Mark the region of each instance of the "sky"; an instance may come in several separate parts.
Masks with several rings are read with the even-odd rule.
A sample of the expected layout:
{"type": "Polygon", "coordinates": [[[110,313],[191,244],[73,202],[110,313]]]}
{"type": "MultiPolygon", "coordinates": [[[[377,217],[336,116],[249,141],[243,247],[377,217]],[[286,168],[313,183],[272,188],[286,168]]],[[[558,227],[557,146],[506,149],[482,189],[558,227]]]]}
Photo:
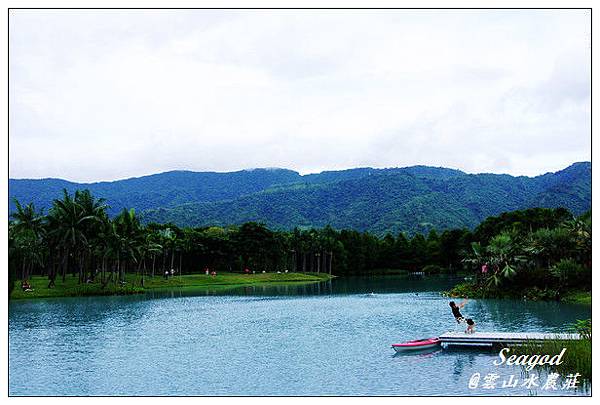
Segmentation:
{"type": "Polygon", "coordinates": [[[12,10],[9,19],[9,174],[11,178],[59,178],[82,182],[122,179],[173,170],[230,171],[261,167],[282,167],[305,173],[360,167],[398,167],[426,165],[456,168],[471,173],[491,172],[533,176],[567,167],[574,162],[591,160],[591,54],[591,24],[589,10],[228,10],[12,10]]]}

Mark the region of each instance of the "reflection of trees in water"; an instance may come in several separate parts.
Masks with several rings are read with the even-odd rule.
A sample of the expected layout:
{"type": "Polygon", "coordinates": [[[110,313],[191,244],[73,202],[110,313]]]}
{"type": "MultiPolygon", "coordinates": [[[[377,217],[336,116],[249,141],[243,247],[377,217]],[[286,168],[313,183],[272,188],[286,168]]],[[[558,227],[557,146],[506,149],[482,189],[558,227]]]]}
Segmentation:
{"type": "Polygon", "coordinates": [[[147,297],[153,299],[179,297],[198,296],[216,296],[220,295],[247,296],[300,296],[323,295],[333,294],[332,280],[315,283],[305,283],[301,282],[276,285],[270,285],[266,284],[260,285],[251,285],[232,287],[225,286],[221,287],[210,286],[206,287],[177,288],[170,290],[149,290],[146,294],[147,297]]]}
{"type": "Polygon", "coordinates": [[[322,295],[331,294],[332,289],[331,284],[331,280],[327,281],[314,283],[295,283],[279,285],[246,286],[227,290],[227,295],[246,295],[251,296],[255,295],[264,296],[294,296],[317,295],[322,295]]]}
{"type": "Polygon", "coordinates": [[[473,352],[467,351],[463,352],[457,349],[454,355],[455,357],[453,367],[453,378],[455,382],[458,382],[464,371],[465,367],[471,369],[475,361],[476,356],[473,352]]]}
{"type": "Polygon", "coordinates": [[[442,276],[416,277],[412,276],[399,275],[399,276],[350,277],[341,277],[333,280],[333,293],[363,293],[367,292],[382,293],[423,292],[430,291],[442,291],[450,288],[456,283],[457,279],[452,277],[442,276]]]}
{"type": "Polygon", "coordinates": [[[558,331],[566,328],[577,319],[589,318],[591,314],[590,308],[556,302],[543,301],[539,302],[514,300],[476,300],[470,302],[465,308],[465,315],[473,318],[487,329],[492,328],[497,331],[534,331],[553,330],[558,331]]]}
{"type": "Polygon", "coordinates": [[[401,275],[399,276],[350,277],[341,277],[319,283],[292,283],[281,285],[272,285],[246,286],[219,288],[214,287],[182,289],[177,290],[149,291],[146,295],[151,298],[164,298],[176,296],[218,295],[279,296],[305,296],[343,294],[352,294],[424,292],[436,292],[450,289],[457,282],[456,278],[444,276],[416,277],[401,275]]]}

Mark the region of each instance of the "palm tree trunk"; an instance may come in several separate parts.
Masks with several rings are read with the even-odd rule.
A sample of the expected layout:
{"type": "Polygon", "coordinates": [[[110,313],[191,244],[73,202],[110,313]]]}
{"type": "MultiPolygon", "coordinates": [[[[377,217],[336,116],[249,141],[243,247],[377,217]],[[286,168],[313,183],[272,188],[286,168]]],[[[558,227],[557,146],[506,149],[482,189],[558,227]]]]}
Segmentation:
{"type": "Polygon", "coordinates": [[[317,255],[316,259],[317,273],[320,273],[320,264],[321,260],[320,255],[317,255]]]}
{"type": "Polygon", "coordinates": [[[49,280],[48,287],[49,289],[53,287],[55,282],[56,274],[57,270],[56,265],[56,257],[52,252],[51,257],[51,266],[50,271],[48,275],[49,280]]]}
{"type": "Polygon", "coordinates": [[[79,281],[78,283],[80,284],[86,280],[84,280],[83,269],[83,253],[81,253],[78,257],[78,273],[79,281]]]}
{"type": "Polygon", "coordinates": [[[143,263],[143,267],[141,281],[141,285],[143,289],[144,287],[144,278],[146,271],[146,262],[144,258],[143,263]]]}
{"type": "Polygon", "coordinates": [[[66,280],[66,271],[68,266],[69,258],[69,250],[67,249],[64,256],[63,255],[62,266],[62,280],[64,284],[66,280]]]}
{"type": "Polygon", "coordinates": [[[153,254],[152,259],[152,277],[156,276],[155,275],[155,264],[156,254],[153,254]]]}
{"type": "Polygon", "coordinates": [[[117,267],[116,269],[118,273],[118,275],[119,276],[115,277],[115,285],[117,284],[117,280],[120,276],[121,268],[121,263],[119,255],[117,255],[117,267]]]}
{"type": "MultiPolygon", "coordinates": [[[[138,266],[136,270],[136,277],[140,275],[140,271],[142,266],[142,263],[143,259],[139,261],[138,266]]],[[[143,274],[141,277],[141,284],[143,287],[143,274]]]]}

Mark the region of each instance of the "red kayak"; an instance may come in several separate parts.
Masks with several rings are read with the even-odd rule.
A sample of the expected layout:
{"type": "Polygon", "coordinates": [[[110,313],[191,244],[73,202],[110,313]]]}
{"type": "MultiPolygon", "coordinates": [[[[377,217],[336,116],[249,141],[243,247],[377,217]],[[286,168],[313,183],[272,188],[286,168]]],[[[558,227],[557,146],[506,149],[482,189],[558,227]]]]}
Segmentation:
{"type": "Polygon", "coordinates": [[[436,346],[440,345],[440,339],[436,337],[430,338],[410,341],[403,343],[396,344],[392,344],[392,348],[397,352],[402,352],[407,351],[418,350],[436,347],[436,346]]]}

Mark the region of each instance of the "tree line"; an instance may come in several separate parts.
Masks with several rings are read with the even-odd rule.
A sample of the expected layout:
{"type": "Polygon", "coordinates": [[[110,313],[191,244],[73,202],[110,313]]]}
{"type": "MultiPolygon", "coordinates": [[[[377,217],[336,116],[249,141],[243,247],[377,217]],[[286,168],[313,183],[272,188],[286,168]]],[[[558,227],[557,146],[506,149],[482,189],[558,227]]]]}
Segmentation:
{"type": "Polygon", "coordinates": [[[476,228],[473,234],[474,239],[468,251],[464,253],[463,263],[473,271],[475,277],[472,283],[465,286],[477,295],[507,295],[501,293],[525,293],[529,296],[539,298],[560,298],[560,293],[573,289],[578,290],[591,291],[592,263],[592,233],[591,210],[578,217],[573,217],[566,209],[532,209],[507,213],[487,219],[476,228]]]}
{"type": "Polygon", "coordinates": [[[95,197],[87,190],[80,190],[71,195],[64,189],[62,198],[54,200],[47,214],[37,211],[33,203],[23,205],[17,201],[9,223],[9,278],[26,280],[33,275],[47,276],[49,288],[53,288],[58,278],[64,281],[68,274],[78,278],[79,282],[123,283],[127,274],[137,274],[140,285],[144,285],[144,277],[161,275],[172,270],[177,274],[201,273],[205,270],[235,272],[324,272],[336,275],[364,274],[383,269],[401,269],[411,271],[440,272],[473,271],[479,279],[499,285],[505,280],[513,279],[518,271],[533,275],[567,267],[561,260],[569,260],[583,268],[591,268],[591,214],[576,219],[565,209],[551,209],[537,208],[507,213],[486,220],[473,230],[456,229],[409,236],[404,233],[388,234],[381,238],[370,233],[351,230],[336,230],[328,226],[318,229],[271,230],[261,223],[249,222],[238,226],[218,227],[179,227],[173,224],[143,223],[134,210],[124,209],[111,219],[107,213],[108,207],[104,199],[95,197]],[[481,272],[486,264],[489,271],[481,272]]]}

